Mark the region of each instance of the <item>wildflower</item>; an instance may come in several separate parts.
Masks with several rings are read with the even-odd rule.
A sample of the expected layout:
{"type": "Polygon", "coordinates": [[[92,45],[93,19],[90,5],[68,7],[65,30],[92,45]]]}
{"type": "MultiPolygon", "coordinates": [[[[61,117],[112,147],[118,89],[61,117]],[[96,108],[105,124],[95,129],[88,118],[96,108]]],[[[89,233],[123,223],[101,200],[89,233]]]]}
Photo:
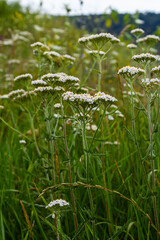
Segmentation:
{"type": "Polygon", "coordinates": [[[45,56],[45,55],[53,57],[60,57],[61,56],[58,52],[54,51],[46,51],[42,54],[45,56]]]}
{"type": "Polygon", "coordinates": [[[58,109],[61,108],[61,104],[60,103],[56,103],[55,105],[54,103],[54,108],[58,109]]]}
{"type": "Polygon", "coordinates": [[[160,39],[158,36],[154,35],[148,35],[142,38],[138,38],[140,39],[136,40],[137,43],[144,43],[142,42],[149,43],[155,43],[159,41],[160,39]]]}
{"type": "Polygon", "coordinates": [[[143,69],[129,66],[126,66],[124,67],[120,69],[119,68],[118,74],[120,74],[124,77],[133,77],[138,74],[139,75],[146,73],[145,72],[143,69]]]}
{"type": "Polygon", "coordinates": [[[50,81],[54,81],[54,79],[59,79],[60,77],[64,77],[68,75],[64,73],[58,73],[52,74],[54,73],[49,73],[44,75],[40,78],[43,80],[49,82],[50,81]]]}
{"type": "Polygon", "coordinates": [[[95,131],[97,130],[97,126],[93,124],[92,123],[91,128],[94,132],[95,131]]]}
{"type": "Polygon", "coordinates": [[[93,51],[87,51],[88,55],[89,54],[97,56],[96,55],[104,56],[106,53],[103,51],[91,50],[93,51]]]}
{"type": "Polygon", "coordinates": [[[71,62],[75,62],[76,58],[71,56],[67,54],[61,56],[66,60],[69,60],[71,62]]]}
{"type": "Polygon", "coordinates": [[[141,80],[142,84],[146,90],[149,90],[154,87],[159,87],[160,85],[160,79],[156,78],[151,78],[153,79],[145,78],[147,79],[143,79],[141,80]]]}
{"type": "Polygon", "coordinates": [[[20,60],[16,59],[12,59],[8,61],[8,64],[20,64],[20,60]]]}
{"type": "Polygon", "coordinates": [[[11,91],[8,95],[9,98],[13,98],[13,97],[21,95],[25,93],[26,92],[22,89],[16,89],[18,90],[11,91]]]}
{"type": "Polygon", "coordinates": [[[112,35],[113,34],[107,33],[101,33],[99,34],[94,34],[87,37],[83,37],[78,40],[79,43],[84,44],[90,42],[95,42],[97,43],[101,41],[105,42],[109,42],[108,41],[115,43],[113,42],[120,42],[120,40],[112,35]]]}
{"type": "Polygon", "coordinates": [[[39,87],[34,89],[34,92],[39,93],[48,93],[53,92],[53,88],[49,86],[45,86],[47,87],[39,87]]]}
{"type": "Polygon", "coordinates": [[[1,110],[4,109],[4,106],[0,105],[0,108],[1,110]]]}
{"type": "Polygon", "coordinates": [[[89,103],[89,105],[94,103],[93,97],[89,94],[75,94],[72,92],[66,91],[68,92],[66,92],[62,95],[63,99],[63,100],[77,103],[84,105],[88,105],[89,103]]]}
{"type": "Polygon", "coordinates": [[[94,101],[99,102],[104,102],[102,103],[109,102],[116,102],[117,100],[117,99],[109,95],[104,93],[105,92],[99,92],[95,94],[93,98],[94,98],[94,101]]]}
{"type": "Polygon", "coordinates": [[[50,50],[48,46],[40,42],[36,42],[30,45],[33,49],[41,50],[45,51],[46,50],[50,50]]]}
{"type": "Polygon", "coordinates": [[[48,84],[44,81],[40,79],[41,80],[37,79],[39,80],[35,80],[31,82],[31,85],[46,85],[48,84]]]}
{"type": "Polygon", "coordinates": [[[114,117],[110,115],[106,116],[109,118],[107,119],[113,121],[114,119],[114,117]]]}
{"type": "Polygon", "coordinates": [[[157,57],[155,55],[148,53],[143,53],[139,55],[135,55],[131,58],[134,60],[138,62],[143,62],[152,61],[150,62],[157,60],[157,57]]]}
{"type": "Polygon", "coordinates": [[[66,201],[61,199],[57,199],[57,200],[52,201],[44,208],[58,207],[63,207],[71,205],[66,201]]]}
{"type": "Polygon", "coordinates": [[[13,101],[17,101],[26,100],[30,97],[33,96],[37,96],[36,92],[33,90],[31,91],[27,91],[25,92],[21,95],[19,95],[13,98],[13,101]]]}
{"type": "Polygon", "coordinates": [[[153,73],[160,73],[160,64],[159,66],[152,68],[151,71],[153,73]]]}
{"type": "Polygon", "coordinates": [[[0,99],[8,99],[9,98],[8,94],[4,94],[6,95],[0,95],[0,99]]]}
{"type": "Polygon", "coordinates": [[[135,35],[139,35],[144,33],[144,30],[140,28],[136,28],[136,29],[131,30],[131,34],[135,35]]]}
{"type": "Polygon", "coordinates": [[[138,48],[137,47],[137,45],[133,44],[129,44],[128,43],[127,48],[132,49],[138,48]]]}
{"type": "Polygon", "coordinates": [[[20,140],[19,143],[22,144],[26,144],[26,141],[24,140],[20,140]]]}
{"type": "Polygon", "coordinates": [[[14,81],[25,80],[31,80],[33,78],[32,75],[27,73],[27,74],[20,75],[15,78],[14,81]]]}
{"type": "Polygon", "coordinates": [[[76,83],[81,81],[76,77],[72,76],[65,76],[63,77],[64,76],[60,77],[58,81],[60,82],[67,83],[76,83]]]}
{"type": "Polygon", "coordinates": [[[64,88],[60,86],[56,86],[56,88],[55,86],[53,90],[57,92],[64,92],[66,90],[64,88]]]}

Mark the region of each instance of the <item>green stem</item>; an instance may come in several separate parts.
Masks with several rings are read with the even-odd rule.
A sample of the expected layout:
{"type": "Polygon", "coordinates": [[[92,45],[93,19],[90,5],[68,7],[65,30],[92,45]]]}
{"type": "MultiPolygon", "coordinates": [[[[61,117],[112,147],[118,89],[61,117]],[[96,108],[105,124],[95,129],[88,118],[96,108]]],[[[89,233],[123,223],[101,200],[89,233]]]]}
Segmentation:
{"type": "Polygon", "coordinates": [[[41,153],[38,146],[36,137],[34,124],[34,120],[29,111],[28,110],[30,122],[31,124],[31,128],[33,136],[34,142],[38,155],[41,156],[41,153]]]}
{"type": "MultiPolygon", "coordinates": [[[[155,163],[153,155],[153,130],[152,117],[151,100],[151,94],[149,94],[148,99],[148,108],[147,106],[148,112],[148,119],[149,131],[150,147],[150,159],[152,175],[152,188],[153,194],[152,198],[153,204],[153,208],[155,223],[156,227],[158,230],[159,232],[159,223],[157,209],[157,205],[156,192],[156,188],[155,171],[155,163]]],[[[159,239],[159,236],[157,232],[157,239],[159,239]]]]}
{"type": "MultiPolygon", "coordinates": [[[[64,140],[65,150],[68,162],[68,170],[69,178],[69,182],[72,183],[72,176],[71,167],[70,160],[70,156],[68,148],[67,139],[66,128],[66,124],[64,116],[63,104],[62,97],[61,99],[61,113],[63,120],[63,124],[64,140]]],[[[72,187],[70,187],[71,195],[72,197],[73,211],[74,224],[77,232],[78,232],[78,221],[77,216],[76,203],[75,198],[74,191],[72,187]]]]}
{"type": "MultiPolygon", "coordinates": [[[[82,129],[82,138],[83,144],[84,156],[86,164],[86,174],[87,184],[89,184],[89,160],[88,149],[86,137],[86,131],[85,114],[85,110],[84,112],[83,124],[82,129]]],[[[91,208],[92,216],[92,220],[93,236],[93,240],[97,239],[96,238],[96,234],[95,221],[95,213],[93,201],[91,190],[90,188],[87,188],[89,199],[90,204],[91,208]]]]}
{"type": "Polygon", "coordinates": [[[102,62],[100,57],[99,55],[98,61],[99,65],[98,78],[98,83],[97,90],[100,91],[101,91],[101,80],[102,70],[102,66],[101,62],[102,62]]]}
{"type": "MultiPolygon", "coordinates": [[[[46,122],[46,127],[48,135],[48,139],[49,137],[48,141],[51,154],[51,163],[53,167],[52,173],[53,181],[54,179],[54,184],[56,184],[55,164],[54,157],[54,140],[52,140],[52,134],[51,125],[49,117],[49,113],[47,103],[45,105],[44,111],[46,122]]],[[[49,162],[48,163],[49,165],[49,162]]]]}

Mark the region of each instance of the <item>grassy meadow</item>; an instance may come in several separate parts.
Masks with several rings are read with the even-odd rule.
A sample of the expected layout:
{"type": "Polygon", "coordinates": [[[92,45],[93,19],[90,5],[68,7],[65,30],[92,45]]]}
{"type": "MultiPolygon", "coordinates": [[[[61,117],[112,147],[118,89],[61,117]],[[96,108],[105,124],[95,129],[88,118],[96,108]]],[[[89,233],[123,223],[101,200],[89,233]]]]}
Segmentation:
{"type": "Polygon", "coordinates": [[[160,122],[159,116],[160,106],[160,39],[157,33],[147,36],[139,24],[126,25],[119,35],[115,36],[107,32],[102,33],[98,32],[88,33],[86,29],[78,29],[70,20],[69,16],[57,17],[35,13],[31,13],[28,8],[23,12],[18,4],[10,7],[1,3],[0,32],[0,179],[0,240],[125,240],[155,240],[160,239],[160,136],[159,128],[160,122]]]}

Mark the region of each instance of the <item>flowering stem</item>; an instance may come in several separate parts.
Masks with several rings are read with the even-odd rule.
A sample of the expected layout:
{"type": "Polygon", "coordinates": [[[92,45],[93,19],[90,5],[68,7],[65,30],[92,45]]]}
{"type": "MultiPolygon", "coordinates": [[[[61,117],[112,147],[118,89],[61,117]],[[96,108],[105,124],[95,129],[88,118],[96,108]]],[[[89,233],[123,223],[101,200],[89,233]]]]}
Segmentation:
{"type": "Polygon", "coordinates": [[[101,82],[102,68],[102,63],[101,65],[102,62],[100,56],[98,58],[99,69],[98,72],[98,84],[97,88],[98,92],[101,91],[101,82]]]}
{"type": "MultiPolygon", "coordinates": [[[[48,139],[49,137],[48,141],[51,154],[51,163],[53,167],[53,172],[52,170],[54,184],[56,183],[55,168],[54,153],[54,140],[50,139],[52,138],[52,133],[51,126],[49,118],[49,114],[48,110],[47,101],[44,107],[44,111],[46,123],[46,127],[48,135],[48,139]]],[[[49,165],[49,162],[48,163],[49,165]]]]}
{"type": "Polygon", "coordinates": [[[61,227],[60,214],[60,210],[58,210],[57,215],[57,240],[60,240],[60,234],[59,234],[61,231],[61,227]]]}
{"type": "Polygon", "coordinates": [[[41,153],[38,146],[35,132],[34,121],[33,117],[32,117],[30,112],[28,110],[30,122],[31,124],[31,128],[32,132],[35,145],[38,155],[41,156],[41,153]]]}
{"type": "MultiPolygon", "coordinates": [[[[61,113],[63,120],[63,125],[64,139],[65,151],[67,156],[68,164],[68,170],[69,178],[69,182],[72,183],[72,175],[71,170],[70,157],[68,148],[67,139],[66,128],[66,124],[64,116],[63,104],[62,99],[61,97],[61,113]]],[[[76,205],[74,192],[72,187],[70,187],[71,195],[72,197],[73,211],[74,224],[77,232],[78,232],[78,225],[77,214],[76,205]]]]}
{"type": "MultiPolygon", "coordinates": [[[[152,175],[152,187],[153,197],[152,195],[153,207],[155,223],[156,227],[158,230],[159,232],[159,223],[157,209],[157,205],[156,192],[156,188],[155,171],[155,164],[153,154],[153,130],[152,117],[151,100],[151,94],[149,94],[148,97],[148,104],[147,108],[148,112],[148,117],[149,131],[150,147],[150,160],[152,175]]],[[[158,232],[157,234],[157,239],[159,239],[158,232]]]]}
{"type": "Polygon", "coordinates": [[[41,53],[39,51],[38,53],[38,71],[39,69],[38,75],[39,79],[41,77],[42,69],[41,57],[41,53]]]}
{"type": "MultiPolygon", "coordinates": [[[[86,164],[86,174],[87,184],[89,184],[89,160],[88,149],[86,137],[86,130],[85,113],[85,109],[84,111],[83,121],[82,132],[82,138],[83,144],[84,156],[86,164]]],[[[91,205],[92,219],[93,235],[93,240],[97,239],[96,238],[95,220],[95,212],[92,196],[91,189],[89,188],[87,188],[88,193],[89,197],[90,207],[91,205]]]]}

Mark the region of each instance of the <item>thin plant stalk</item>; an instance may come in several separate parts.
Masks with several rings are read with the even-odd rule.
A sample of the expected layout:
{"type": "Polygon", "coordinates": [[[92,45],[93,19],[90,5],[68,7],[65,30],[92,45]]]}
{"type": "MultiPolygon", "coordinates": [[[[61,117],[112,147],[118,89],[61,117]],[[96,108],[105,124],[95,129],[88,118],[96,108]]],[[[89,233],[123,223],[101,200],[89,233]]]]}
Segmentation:
{"type": "MultiPolygon", "coordinates": [[[[159,223],[157,209],[157,204],[156,191],[156,187],[155,170],[155,163],[153,153],[153,130],[152,117],[151,100],[151,94],[149,94],[148,99],[148,104],[147,108],[148,112],[148,119],[149,131],[150,147],[150,160],[152,176],[152,186],[153,194],[152,198],[153,204],[153,208],[155,223],[156,227],[158,230],[159,232],[159,223]]],[[[157,232],[157,239],[159,239],[159,236],[157,232]]]]}
{"type": "MultiPolygon", "coordinates": [[[[69,182],[72,183],[72,176],[71,167],[70,160],[70,156],[68,148],[67,139],[66,128],[66,124],[64,115],[63,104],[62,97],[61,99],[61,113],[63,120],[63,124],[64,140],[65,150],[67,158],[68,164],[68,168],[69,182]]],[[[76,205],[74,191],[72,187],[70,187],[71,195],[72,197],[73,211],[74,224],[77,232],[78,232],[78,223],[77,214],[76,205]]]]}
{"type": "MultiPolygon", "coordinates": [[[[89,183],[89,158],[87,142],[86,137],[86,128],[85,113],[85,109],[84,111],[83,121],[82,130],[82,138],[84,154],[84,158],[86,163],[86,179],[88,185],[89,183]]],[[[89,199],[90,204],[91,208],[92,216],[93,220],[92,220],[93,236],[93,240],[97,239],[96,238],[96,234],[95,221],[95,211],[93,201],[91,190],[90,188],[87,188],[89,199]]]]}

